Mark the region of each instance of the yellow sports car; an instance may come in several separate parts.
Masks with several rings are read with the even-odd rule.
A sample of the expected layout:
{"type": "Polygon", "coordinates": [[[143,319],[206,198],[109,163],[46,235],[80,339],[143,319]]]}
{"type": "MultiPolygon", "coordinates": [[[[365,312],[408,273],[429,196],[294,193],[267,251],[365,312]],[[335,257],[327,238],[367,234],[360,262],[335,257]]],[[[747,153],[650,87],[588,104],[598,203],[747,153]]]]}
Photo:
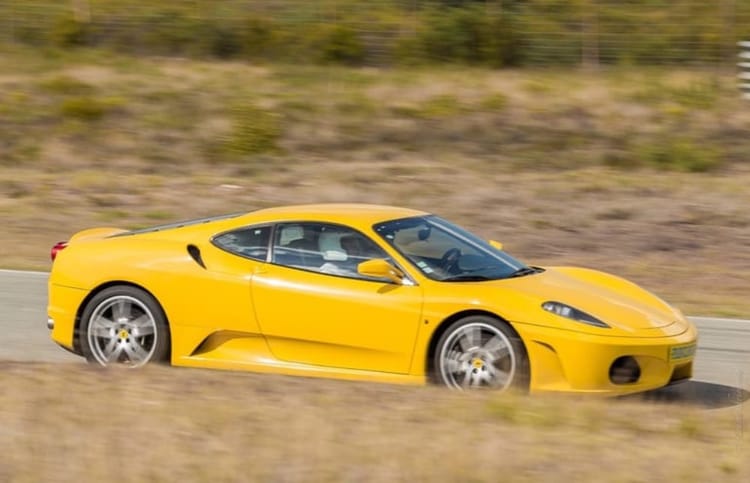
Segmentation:
{"type": "Polygon", "coordinates": [[[96,364],[138,366],[157,360],[176,365],[419,384],[432,381],[460,389],[478,388],[616,394],[648,390],[691,378],[697,333],[695,327],[676,309],[631,282],[600,272],[581,268],[528,266],[504,252],[500,243],[486,241],[437,216],[408,209],[372,205],[334,204],[281,207],[129,231],[110,228],[86,229],[52,248],[53,265],[49,281],[48,326],[55,342],[96,364]]]}

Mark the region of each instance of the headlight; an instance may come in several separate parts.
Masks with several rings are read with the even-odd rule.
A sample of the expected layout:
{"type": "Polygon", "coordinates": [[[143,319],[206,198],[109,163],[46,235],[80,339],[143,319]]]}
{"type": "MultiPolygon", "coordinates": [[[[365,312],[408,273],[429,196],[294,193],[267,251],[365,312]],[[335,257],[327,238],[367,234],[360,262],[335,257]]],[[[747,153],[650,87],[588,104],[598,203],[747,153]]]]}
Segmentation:
{"type": "Polygon", "coordinates": [[[542,304],[543,309],[554,314],[579,322],[598,327],[607,328],[611,328],[606,323],[584,312],[563,303],[554,301],[547,301],[542,304]]]}

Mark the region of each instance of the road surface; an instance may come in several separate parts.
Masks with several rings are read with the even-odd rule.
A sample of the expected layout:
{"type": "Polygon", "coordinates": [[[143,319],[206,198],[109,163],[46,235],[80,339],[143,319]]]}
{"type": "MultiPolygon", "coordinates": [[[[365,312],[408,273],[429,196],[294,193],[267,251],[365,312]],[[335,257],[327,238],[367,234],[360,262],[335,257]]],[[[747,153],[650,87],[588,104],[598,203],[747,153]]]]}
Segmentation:
{"type": "MultiPolygon", "coordinates": [[[[46,327],[47,273],[0,270],[0,361],[66,362],[81,363],[82,359],[67,352],[52,342],[46,327]]],[[[750,390],[750,321],[744,320],[701,317],[690,317],[699,328],[699,344],[694,369],[694,383],[680,389],[669,389],[667,396],[675,392],[684,394],[688,392],[699,399],[708,397],[719,400],[741,397],[744,401],[749,395],[745,390],[750,390]],[[694,394],[699,392],[704,395],[699,397],[694,394]]]]}

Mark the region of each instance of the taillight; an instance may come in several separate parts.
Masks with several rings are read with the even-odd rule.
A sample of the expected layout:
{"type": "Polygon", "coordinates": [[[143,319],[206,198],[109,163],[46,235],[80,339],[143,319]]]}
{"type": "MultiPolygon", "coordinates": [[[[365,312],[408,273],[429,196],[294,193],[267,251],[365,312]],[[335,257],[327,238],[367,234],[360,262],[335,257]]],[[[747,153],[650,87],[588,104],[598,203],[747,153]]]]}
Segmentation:
{"type": "Polygon", "coordinates": [[[68,242],[66,241],[60,241],[55,244],[52,248],[50,254],[51,259],[53,262],[56,258],[59,252],[68,246],[68,242]]]}

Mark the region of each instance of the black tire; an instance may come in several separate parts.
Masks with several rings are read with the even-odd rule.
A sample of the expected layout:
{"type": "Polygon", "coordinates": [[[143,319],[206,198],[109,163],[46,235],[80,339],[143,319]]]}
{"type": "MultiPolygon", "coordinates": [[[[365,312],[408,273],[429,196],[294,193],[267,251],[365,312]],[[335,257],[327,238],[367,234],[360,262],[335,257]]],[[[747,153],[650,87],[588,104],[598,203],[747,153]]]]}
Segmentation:
{"type": "Polygon", "coordinates": [[[433,379],[437,382],[457,390],[476,389],[483,388],[497,390],[513,389],[526,392],[529,386],[529,364],[527,352],[521,339],[511,326],[493,317],[482,315],[471,315],[453,322],[443,333],[437,343],[432,363],[433,379]]]}
{"type": "Polygon", "coordinates": [[[95,295],[86,305],[82,313],[79,334],[79,342],[83,354],[88,361],[103,366],[116,366],[137,367],[154,362],[168,362],[170,353],[170,335],[166,317],[160,305],[153,296],[141,289],[126,285],[107,287],[95,295]]]}

